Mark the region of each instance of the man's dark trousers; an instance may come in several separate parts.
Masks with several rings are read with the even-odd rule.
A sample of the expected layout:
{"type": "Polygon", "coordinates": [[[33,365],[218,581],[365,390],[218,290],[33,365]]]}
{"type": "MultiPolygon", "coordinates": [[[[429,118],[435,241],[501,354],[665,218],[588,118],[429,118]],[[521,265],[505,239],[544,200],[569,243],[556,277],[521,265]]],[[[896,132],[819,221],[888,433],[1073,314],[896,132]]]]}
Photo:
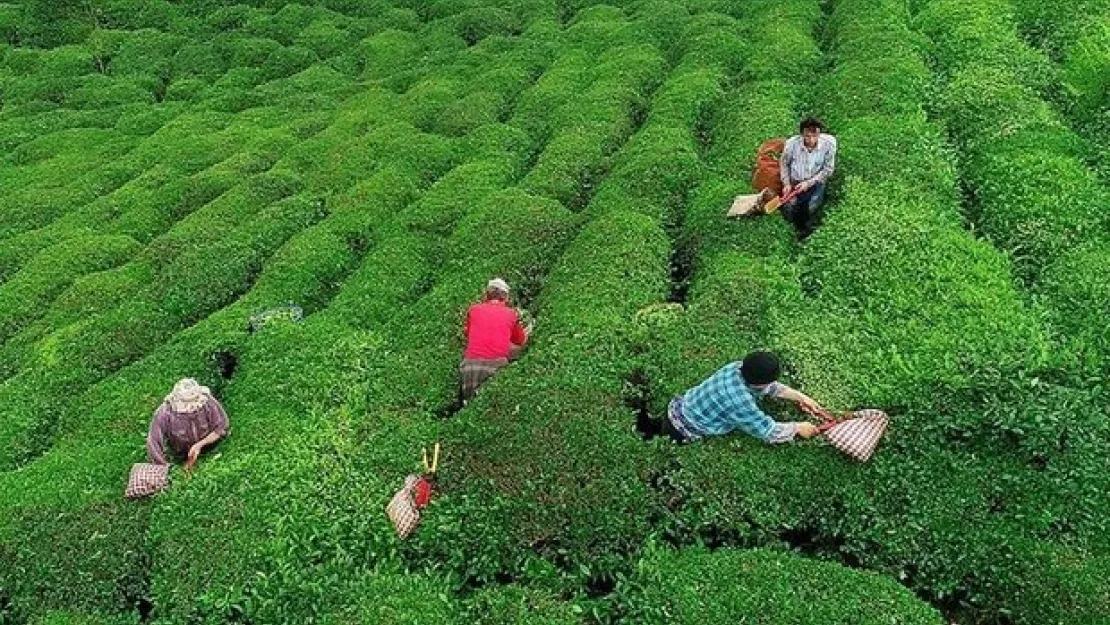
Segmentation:
{"type": "Polygon", "coordinates": [[[813,187],[795,197],[783,207],[782,211],[785,219],[793,224],[800,238],[807,238],[818,225],[821,219],[825,190],[825,183],[816,183],[813,187]]]}

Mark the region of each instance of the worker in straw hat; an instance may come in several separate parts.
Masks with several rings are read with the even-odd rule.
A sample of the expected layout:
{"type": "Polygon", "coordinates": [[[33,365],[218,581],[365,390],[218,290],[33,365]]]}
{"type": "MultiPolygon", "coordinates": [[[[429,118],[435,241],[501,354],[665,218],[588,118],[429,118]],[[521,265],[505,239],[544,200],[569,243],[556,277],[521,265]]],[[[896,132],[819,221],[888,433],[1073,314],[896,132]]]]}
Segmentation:
{"type": "Polygon", "coordinates": [[[224,438],[229,433],[229,419],[223,407],[212,395],[209,389],[190,378],[184,378],[175,384],[171,393],[167,396],[154,414],[147,439],[147,454],[152,464],[167,464],[167,448],[178,459],[185,459],[187,468],[192,468],[202,451],[224,438]]]}
{"type": "Polygon", "coordinates": [[[481,385],[518,355],[519,351],[527,341],[532,329],[531,324],[526,328],[522,327],[518,312],[509,306],[510,290],[508,284],[502,278],[495,278],[488,281],[482,302],[472,305],[468,311],[464,329],[467,343],[460,369],[460,390],[463,401],[470,400],[481,385]]]}

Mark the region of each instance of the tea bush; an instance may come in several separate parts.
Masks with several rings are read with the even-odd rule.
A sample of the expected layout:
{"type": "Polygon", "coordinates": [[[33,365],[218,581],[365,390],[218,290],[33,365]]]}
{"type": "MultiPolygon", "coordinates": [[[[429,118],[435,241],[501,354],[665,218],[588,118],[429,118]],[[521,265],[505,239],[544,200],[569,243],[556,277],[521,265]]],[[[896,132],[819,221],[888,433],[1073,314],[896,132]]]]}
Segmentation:
{"type": "Polygon", "coordinates": [[[1085,32],[1089,32],[1092,27],[1097,29],[1099,21],[1110,7],[1104,0],[1068,0],[1050,6],[1028,0],[1015,0],[1012,4],[1015,19],[1023,34],[1034,45],[1043,49],[1052,59],[1059,60],[1067,57],[1073,46],[1077,45],[1085,32]]]}
{"type": "Polygon", "coordinates": [[[577,98],[560,109],[556,123],[567,126],[567,130],[553,137],[539,157],[535,166],[522,181],[523,187],[531,192],[549,196],[572,208],[579,208],[586,202],[590,189],[607,167],[607,158],[634,130],[634,111],[658,84],[664,61],[653,48],[642,46],[637,48],[617,50],[602,58],[595,71],[595,82],[577,98]]]}
{"type": "Polygon", "coordinates": [[[1013,73],[1020,83],[1040,92],[1044,92],[1055,78],[1053,69],[1047,59],[1022,41],[1016,29],[1011,3],[1007,1],[978,0],[969,3],[946,2],[928,2],[916,20],[916,25],[930,40],[930,56],[943,60],[939,68],[944,75],[960,68],[974,66],[1003,68],[1013,73]]]}
{"type": "Polygon", "coordinates": [[[740,621],[758,623],[943,623],[939,613],[890,580],[873,574],[844,570],[836,565],[768,551],[690,551],[670,552],[658,549],[639,563],[636,576],[628,583],[629,618],[638,623],[692,623],[740,621]]]}
{"type": "MultiPolygon", "coordinates": [[[[1110,61],[1110,16],[1104,14],[1100,16],[1096,15],[1088,20],[1085,15],[1080,23],[1084,24],[1084,31],[1073,43],[1069,43],[1062,65],[1062,82],[1065,92],[1067,113],[1074,127],[1105,154],[1108,144],[1104,134],[1110,126],[1110,86],[1105,69],[1110,61]]],[[[1110,178],[1110,169],[1101,161],[1094,159],[1094,166],[1098,167],[1103,182],[1110,178]]]]}
{"type": "Polygon", "coordinates": [[[46,306],[54,296],[82,275],[112,268],[136,253],[140,246],[134,239],[123,236],[103,236],[74,239],[52,247],[39,254],[10,279],[0,286],[0,319],[4,319],[0,331],[0,341],[5,340],[17,332],[46,306]]]}
{"type": "MultiPolygon", "coordinates": [[[[953,75],[938,109],[949,120],[955,137],[960,144],[975,221],[998,245],[1013,255],[1027,282],[1036,288],[1055,261],[1076,247],[1103,249],[1108,245],[1105,206],[1110,205],[1110,199],[1096,172],[1085,166],[1086,147],[1021,75],[1015,75],[1007,60],[967,59],[962,52],[990,45],[1028,50],[1019,39],[1014,21],[981,15],[973,18],[969,13],[967,27],[977,29],[978,37],[936,48],[933,61],[953,75]],[[1068,211],[1055,210],[1060,206],[1070,206],[1068,211]]],[[[952,10],[945,2],[931,3],[918,18],[923,31],[936,41],[948,35],[931,32],[935,21],[948,20],[979,5],[971,3],[952,10]]],[[[1061,365],[1086,365],[1074,374],[1079,380],[1100,368],[1089,361],[1062,356],[1061,365]]],[[[1048,307],[1067,310],[1067,301],[1053,301],[1054,290],[1039,292],[1048,307]]],[[[991,12],[998,7],[985,2],[981,10],[991,12]]]]}

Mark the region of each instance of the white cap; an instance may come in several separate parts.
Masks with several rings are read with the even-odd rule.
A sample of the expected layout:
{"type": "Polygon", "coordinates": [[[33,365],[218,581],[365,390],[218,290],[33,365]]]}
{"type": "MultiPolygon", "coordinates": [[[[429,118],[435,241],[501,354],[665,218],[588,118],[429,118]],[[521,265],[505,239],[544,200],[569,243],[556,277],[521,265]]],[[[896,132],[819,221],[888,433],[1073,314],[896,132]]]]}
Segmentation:
{"type": "Polygon", "coordinates": [[[493,278],[488,282],[487,287],[489,289],[496,290],[501,292],[507,295],[510,293],[510,288],[506,281],[500,278],[493,278]]]}
{"type": "Polygon", "coordinates": [[[175,385],[172,392],[165,398],[174,412],[185,414],[196,412],[205,406],[210,395],[210,389],[200,385],[193,378],[184,378],[175,385]]]}

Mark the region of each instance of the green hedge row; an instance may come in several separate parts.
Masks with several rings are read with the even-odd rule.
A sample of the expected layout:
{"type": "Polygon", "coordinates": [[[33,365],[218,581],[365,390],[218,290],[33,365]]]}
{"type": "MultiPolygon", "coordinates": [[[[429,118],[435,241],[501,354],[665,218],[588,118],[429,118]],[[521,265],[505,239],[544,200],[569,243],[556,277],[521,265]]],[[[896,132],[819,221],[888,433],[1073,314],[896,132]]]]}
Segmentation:
{"type": "Polygon", "coordinates": [[[48,311],[8,340],[0,349],[0,379],[6,379],[16,374],[34,360],[37,343],[58,328],[68,326],[88,317],[113,310],[132,298],[150,278],[149,268],[136,263],[129,263],[117,268],[84,276],[78,279],[57,297],[48,311]]]}
{"type": "Polygon", "coordinates": [[[715,106],[699,119],[709,175],[700,177],[699,184],[688,193],[685,214],[677,234],[679,257],[675,260],[687,268],[691,281],[686,310],[665,309],[641,319],[637,329],[648,348],[640,364],[649,383],[648,394],[652,414],[662,414],[670,397],[700,381],[701,377],[755,345],[768,333],[769,311],[798,296],[797,277],[787,263],[790,250],[784,222],[779,218],[724,222],[723,215],[735,194],[750,192],[749,177],[756,147],[768,137],[790,135],[796,123],[793,79],[790,67],[770,61],[780,55],[799,63],[816,58],[811,34],[819,16],[806,1],[754,8],[763,9],[726,22],[728,32],[735,30],[753,35],[763,31],[783,36],[774,47],[754,43],[738,73],[741,77],[758,77],[762,80],[740,83],[715,99],[715,106]],[[769,11],[769,20],[755,20],[754,15],[767,15],[761,10],[769,11]]]}
{"type": "Polygon", "coordinates": [[[652,46],[642,45],[629,48],[612,49],[601,57],[593,69],[593,81],[583,92],[564,104],[555,115],[555,123],[566,129],[554,135],[539,156],[535,166],[522,180],[522,187],[530,192],[554,198],[574,210],[587,205],[593,187],[609,167],[610,157],[635,130],[636,110],[645,105],[645,100],[662,80],[664,60],[652,46]]]}
{"type": "MultiPolygon", "coordinates": [[[[955,176],[938,132],[925,122],[921,108],[926,91],[912,89],[902,93],[904,102],[890,111],[885,104],[853,114],[857,104],[831,101],[823,107],[832,115],[848,120],[832,130],[847,133],[842,162],[858,181],[849,192],[850,210],[833,210],[828,227],[803,256],[803,279],[821,298],[871,320],[872,332],[898,331],[902,323],[918,323],[935,315],[933,338],[946,342],[945,336],[959,337],[960,361],[949,361],[952,347],[927,348],[929,333],[907,332],[903,340],[889,340],[889,345],[924,362],[888,369],[868,385],[872,390],[897,388],[904,394],[938,379],[955,388],[968,386],[976,371],[1036,362],[1044,339],[1038,338],[1039,328],[1008,283],[1010,271],[1007,262],[964,234],[954,204],[955,176]],[[905,226],[908,239],[936,245],[936,250],[898,243],[888,230],[905,226]],[[970,305],[980,310],[968,318],[954,313],[970,305]],[[850,240],[868,252],[848,255],[850,240]],[[884,219],[881,213],[904,210],[904,214],[884,219]],[[874,263],[875,255],[882,254],[885,263],[874,263]],[[961,279],[961,287],[953,287],[952,279],[961,279]],[[892,144],[891,135],[903,136],[892,144]]],[[[865,30],[892,33],[907,32],[908,12],[894,3],[859,4],[847,2],[832,16],[868,15],[863,24],[852,24],[842,48],[837,30],[832,35],[838,62],[828,79],[840,80],[842,65],[848,68],[844,74],[858,81],[852,89],[858,91],[890,79],[881,72],[860,76],[854,69],[858,63],[885,63],[901,67],[921,60],[909,37],[897,55],[892,48],[875,53],[854,44],[865,30]]],[[[879,393],[868,398],[882,405],[896,405],[894,396],[879,393]]],[[[857,395],[849,405],[866,399],[857,395]]]]}
{"type": "MultiPolygon", "coordinates": [[[[921,30],[935,40],[948,41],[953,20],[976,36],[937,47],[934,61],[952,74],[937,112],[946,118],[961,147],[968,187],[972,195],[973,220],[1003,248],[1013,254],[1024,278],[1035,287],[1060,257],[1077,247],[1109,250],[1110,240],[1105,234],[1110,223],[1104,207],[1110,206],[1110,195],[1095,173],[1087,168],[1082,158],[1089,148],[1063,124],[1050,106],[1024,83],[1016,80],[1006,64],[982,59],[967,60],[962,52],[990,45],[1017,46],[1017,29],[1012,20],[996,18],[996,3],[951,3],[940,1],[931,4],[917,17],[921,30]]],[[[1105,307],[1105,300],[1053,301],[1053,290],[1043,291],[1045,304],[1057,316],[1073,313],[1072,305],[1079,305],[1079,317],[1089,317],[1105,307]]],[[[1094,283],[1106,282],[1096,268],[1080,268],[1073,280],[1094,283]]],[[[1081,350],[1088,354],[1102,354],[1099,341],[1081,350]]],[[[1075,359],[1063,353],[1062,364],[1076,365],[1075,359]]],[[[1078,379],[1101,368],[1077,371],[1078,379]]],[[[1064,346],[1071,345],[1064,330],[1064,346]]]]}
{"type": "MultiPolygon", "coordinates": [[[[60,171],[50,171],[53,167],[40,169],[39,174],[54,174],[44,179],[51,181],[15,189],[0,202],[0,215],[3,219],[3,227],[0,231],[0,240],[46,225],[69,211],[93,200],[105,192],[118,188],[144,170],[147,164],[128,158],[112,161],[85,172],[79,167],[75,170],[67,168],[64,160],[58,163],[60,171]]],[[[133,140],[129,138],[119,142],[108,141],[97,145],[98,137],[88,136],[86,145],[91,153],[88,157],[106,159],[118,156],[128,148],[133,140]]],[[[81,136],[69,131],[70,140],[78,141],[81,136]]]]}
{"type": "Polygon", "coordinates": [[[1110,352],[1110,330],[1097,320],[1104,318],[1107,304],[1110,300],[1110,283],[1102,271],[1110,254],[1110,246],[1094,243],[1068,250],[1047,267],[1041,277],[1040,292],[1048,306],[1052,327],[1056,330],[1059,349],[1057,359],[1064,367],[1079,372],[1094,372],[1093,381],[1098,384],[1100,370],[1105,373],[1110,352]]]}
{"type": "Polygon", "coordinates": [[[815,30],[822,17],[820,6],[812,3],[799,2],[777,3],[766,0],[758,0],[740,10],[738,5],[727,3],[734,7],[730,9],[741,22],[745,38],[748,42],[747,57],[744,64],[743,76],[749,80],[781,79],[796,84],[817,72],[820,66],[821,54],[814,36],[815,30]],[[762,15],[762,21],[753,18],[757,15],[762,15]]]}
{"type": "Polygon", "coordinates": [[[55,296],[79,277],[85,274],[108,269],[121,264],[134,255],[140,247],[136,241],[126,236],[91,236],[65,242],[47,249],[39,254],[10,279],[0,285],[0,342],[4,342],[37,316],[41,314],[55,296]]]}
{"type": "Polygon", "coordinates": [[[586,209],[587,215],[595,215],[619,208],[649,215],[664,225],[672,225],[680,220],[686,196],[702,172],[696,141],[691,129],[662,120],[650,122],[630,140],[610,174],[599,186],[594,200],[586,209]]]}
{"type": "Polygon", "coordinates": [[[446,238],[463,217],[492,194],[508,185],[512,168],[502,161],[477,161],[460,165],[431,186],[421,198],[395,220],[395,224],[381,229],[375,245],[356,272],[345,283],[343,289],[328,308],[352,326],[367,329],[379,327],[399,310],[423,293],[436,273],[436,260],[445,250],[446,238]]]}
{"type": "Polygon", "coordinates": [[[550,54],[545,46],[498,37],[489,39],[457,56],[454,62],[435,67],[428,77],[412,86],[400,99],[401,111],[405,119],[425,130],[451,136],[466,135],[481,126],[499,122],[510,114],[518,97],[546,67],[550,61],[550,54]]]}
{"type": "Polygon", "coordinates": [[[736,622],[765,624],[780,623],[809,623],[938,624],[944,621],[939,613],[893,581],[871,573],[850,570],[832,563],[810,560],[793,555],[761,550],[742,551],[724,550],[713,552],[701,550],[670,551],[656,548],[638,564],[635,576],[626,583],[621,598],[627,603],[628,619],[639,624],[670,623],[682,624],[736,622]]]}
{"type": "Polygon", "coordinates": [[[1103,25],[1110,9],[1110,4],[1105,0],[1067,0],[1051,5],[1025,0],[1011,0],[1014,15],[1023,35],[1032,44],[1042,49],[1053,59],[1066,65],[1068,59],[1084,36],[1103,25]]]}
{"type": "MultiPolygon", "coordinates": [[[[96,111],[80,111],[55,107],[45,110],[29,111],[26,107],[6,106],[1,116],[3,120],[0,125],[3,130],[4,137],[0,142],[7,155],[24,143],[55,132],[80,128],[96,128],[107,129],[117,127],[121,108],[112,108],[96,111]]],[[[6,166],[1,168],[6,181],[12,176],[21,176],[27,172],[6,166]]]]}
{"type": "Polygon", "coordinates": [[[939,61],[937,66],[942,79],[951,79],[956,72],[971,66],[998,68],[1012,73],[1021,83],[1043,94],[1056,79],[1055,70],[1046,57],[1023,41],[1017,30],[1011,2],[1007,0],[978,0],[969,3],[936,2],[922,2],[922,8],[914,25],[928,37],[930,57],[939,61]]]}
{"type": "MultiPolygon", "coordinates": [[[[1106,70],[1110,62],[1110,13],[1104,12],[1092,16],[1088,22],[1084,15],[1084,31],[1068,47],[1062,65],[1061,80],[1064,86],[1066,102],[1065,109],[1073,126],[1098,148],[1096,153],[1105,153],[1110,147],[1105,135],[1110,127],[1110,79],[1106,70]]],[[[1096,157],[1093,163],[1104,182],[1110,179],[1110,166],[1096,157]]]]}
{"type": "MultiPolygon", "coordinates": [[[[363,71],[355,44],[376,30],[366,19],[351,19],[322,8],[288,5],[272,14],[242,6],[213,14],[205,23],[184,19],[134,29],[110,17],[99,15],[97,30],[91,32],[83,43],[45,51],[14,47],[4,55],[6,90],[10,102],[37,102],[42,106],[99,107],[168,100],[200,103],[204,106],[234,112],[256,107],[277,99],[301,102],[304,107],[324,102],[328,91],[351,89],[350,79],[363,71]],[[292,30],[304,29],[298,36],[292,30]]],[[[422,29],[425,52],[444,42],[435,27],[431,24],[422,29]]],[[[459,47],[450,42],[449,52],[459,47]]]]}
{"type": "Polygon", "coordinates": [[[522,129],[535,141],[537,150],[546,143],[554,131],[556,124],[555,114],[589,85],[592,78],[591,69],[592,61],[586,53],[581,51],[568,50],[559,55],[534,84],[522,94],[510,121],[511,124],[522,129]]]}
{"type": "MultiPolygon", "coordinates": [[[[273,143],[264,135],[243,152],[193,176],[173,178],[174,173],[185,173],[205,165],[212,157],[202,160],[185,151],[178,155],[179,161],[171,160],[150,170],[115,193],[104,196],[44,228],[13,238],[2,259],[5,265],[15,268],[51,243],[56,245],[100,231],[126,234],[145,242],[233,187],[242,177],[269,167],[277,158],[273,143]]],[[[59,295],[57,306],[42,312],[42,320],[26,328],[4,346],[3,375],[10,375],[28,360],[30,346],[54,329],[70,325],[85,317],[116,308],[138,290],[139,285],[150,280],[150,267],[141,262],[116,272],[90,276],[59,295]]],[[[243,126],[232,124],[220,136],[232,140],[244,131],[243,126]]],[[[199,149],[210,146],[206,140],[194,143],[199,149]]],[[[242,201],[242,197],[233,194],[230,198],[232,204],[242,201]]],[[[182,125],[181,131],[187,131],[189,125],[182,125]]],[[[217,160],[223,153],[217,150],[217,160]]]]}
{"type": "Polygon", "coordinates": [[[644,22],[629,17],[619,3],[603,4],[587,3],[593,6],[583,7],[574,14],[560,35],[560,42],[563,46],[582,49],[588,54],[595,58],[614,48],[641,46],[652,39],[644,22]]]}
{"type": "MultiPolygon", "coordinates": [[[[139,141],[125,159],[136,164],[135,171],[140,173],[117,189],[98,189],[96,197],[86,204],[74,206],[48,225],[10,237],[0,252],[0,273],[12,273],[46,247],[73,237],[104,232],[128,235],[143,243],[168,230],[172,224],[229,189],[241,176],[264,172],[275,162],[282,147],[280,135],[260,132],[252,123],[227,123],[226,117],[203,113],[184,115],[173,120],[157,132],[139,141]]],[[[66,173],[77,173],[66,165],[66,173]]]]}
{"type": "Polygon", "coordinates": [[[722,68],[729,76],[736,76],[742,69],[747,48],[745,36],[738,27],[735,19],[730,16],[713,11],[698,12],[691,16],[677,44],[681,46],[682,62],[693,66],[710,67],[714,66],[722,68]]]}
{"type": "Polygon", "coordinates": [[[320,141],[300,146],[308,149],[284,165],[295,171],[305,171],[311,190],[325,195],[347,190],[366,178],[368,174],[385,165],[394,165],[419,172],[421,185],[430,183],[458,162],[458,144],[441,136],[423,133],[408,123],[384,121],[363,135],[338,141],[321,133],[320,141]]]}
{"type": "Polygon", "coordinates": [[[28,622],[32,625],[126,625],[138,622],[138,615],[108,615],[97,613],[81,613],[70,611],[50,611],[28,622]]]}
{"type": "Polygon", "coordinates": [[[531,587],[524,587],[516,585],[505,585],[479,590],[466,599],[460,617],[470,622],[485,625],[506,625],[518,623],[525,625],[574,625],[582,622],[585,606],[560,600],[549,592],[531,587]]]}

